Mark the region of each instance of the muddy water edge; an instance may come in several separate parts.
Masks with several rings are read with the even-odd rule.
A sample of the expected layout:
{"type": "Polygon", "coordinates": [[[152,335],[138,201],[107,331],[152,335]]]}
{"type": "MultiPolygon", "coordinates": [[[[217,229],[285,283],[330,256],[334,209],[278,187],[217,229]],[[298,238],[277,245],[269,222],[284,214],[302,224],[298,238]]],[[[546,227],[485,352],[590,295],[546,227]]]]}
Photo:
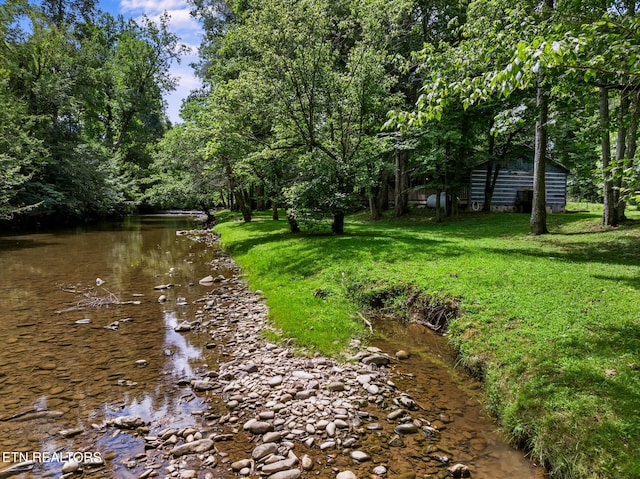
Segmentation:
{"type": "Polygon", "coordinates": [[[265,343],[260,334],[266,326],[266,310],[260,297],[247,290],[233,262],[204,234],[176,234],[193,228],[192,218],[148,215],[92,229],[0,237],[0,411],[0,478],[89,477],[141,478],[146,477],[239,477],[239,473],[256,477],[272,472],[291,476],[331,478],[349,469],[356,477],[449,477],[458,473],[477,478],[535,478],[543,476],[522,454],[508,447],[481,410],[479,386],[452,366],[444,340],[421,326],[378,321],[379,337],[368,350],[356,341],[351,346],[352,363],[340,364],[326,358],[297,356],[287,346],[265,343]],[[256,457],[259,444],[275,444],[270,456],[256,457]],[[399,348],[411,352],[410,359],[399,361],[392,356],[399,348]],[[185,452],[184,444],[199,444],[203,451],[185,452]],[[265,424],[265,431],[251,426],[253,417],[265,424]],[[451,469],[459,463],[467,469],[451,469]],[[212,281],[200,284],[207,275],[212,281]]]}

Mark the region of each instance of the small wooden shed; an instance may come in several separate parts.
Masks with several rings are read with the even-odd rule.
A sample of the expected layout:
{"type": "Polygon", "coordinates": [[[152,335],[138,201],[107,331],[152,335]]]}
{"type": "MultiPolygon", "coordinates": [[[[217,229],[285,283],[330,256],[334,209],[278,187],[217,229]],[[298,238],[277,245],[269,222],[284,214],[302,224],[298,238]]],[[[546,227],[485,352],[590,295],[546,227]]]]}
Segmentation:
{"type": "MultiPolygon", "coordinates": [[[[493,194],[491,205],[491,211],[531,212],[533,185],[533,158],[525,158],[510,159],[500,167],[493,194]]],[[[569,170],[552,160],[546,160],[546,167],[545,181],[546,189],[546,206],[548,212],[559,213],[565,211],[567,195],[567,179],[569,170]]],[[[485,202],[485,187],[487,176],[488,160],[475,166],[471,173],[471,183],[470,206],[472,210],[477,211],[481,210],[485,202]]]]}

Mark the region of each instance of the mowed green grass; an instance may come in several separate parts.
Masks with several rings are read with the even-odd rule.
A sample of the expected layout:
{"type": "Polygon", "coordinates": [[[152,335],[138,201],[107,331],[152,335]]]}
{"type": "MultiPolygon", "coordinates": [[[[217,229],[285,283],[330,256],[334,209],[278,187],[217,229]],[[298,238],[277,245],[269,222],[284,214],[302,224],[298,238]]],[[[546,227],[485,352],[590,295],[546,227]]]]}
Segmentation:
{"type": "Polygon", "coordinates": [[[291,235],[286,222],[260,218],[249,224],[229,220],[216,226],[224,246],[242,266],[252,288],[265,291],[274,325],[304,348],[338,356],[352,337],[365,337],[367,330],[357,314],[362,305],[354,301],[360,289],[401,290],[408,286],[434,297],[456,297],[462,314],[451,324],[448,336],[460,351],[460,363],[484,378],[487,408],[496,415],[513,442],[527,448],[535,459],[548,465],[553,478],[639,478],[640,468],[640,213],[629,211],[630,223],[616,229],[602,229],[599,210],[548,216],[549,235],[529,236],[529,216],[520,214],[462,215],[460,219],[436,224],[428,212],[418,211],[405,218],[369,222],[364,214],[349,217],[344,236],[332,236],[323,231],[291,235]]]}

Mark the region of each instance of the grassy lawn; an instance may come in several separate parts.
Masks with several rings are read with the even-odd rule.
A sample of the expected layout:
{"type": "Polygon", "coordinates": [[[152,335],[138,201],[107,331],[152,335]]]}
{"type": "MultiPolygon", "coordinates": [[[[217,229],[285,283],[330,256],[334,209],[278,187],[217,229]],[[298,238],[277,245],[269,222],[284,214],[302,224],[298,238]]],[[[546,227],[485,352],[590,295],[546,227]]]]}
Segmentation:
{"type": "Polygon", "coordinates": [[[436,224],[427,212],[417,211],[406,218],[369,222],[363,214],[348,218],[345,236],[332,236],[324,232],[289,235],[286,221],[273,222],[265,217],[248,224],[228,220],[217,225],[223,244],[243,268],[252,287],[265,291],[274,324],[302,347],[338,355],[352,337],[366,335],[366,329],[356,313],[365,306],[357,300],[380,296],[401,311],[409,290],[434,298],[456,297],[461,314],[450,326],[449,338],[460,350],[462,364],[484,377],[487,408],[498,417],[514,442],[530,449],[536,459],[548,464],[554,478],[640,478],[640,213],[631,211],[629,225],[604,231],[600,226],[600,212],[584,205],[572,205],[583,212],[548,216],[549,235],[534,237],[528,234],[529,216],[520,214],[464,215],[458,220],[436,224]]]}

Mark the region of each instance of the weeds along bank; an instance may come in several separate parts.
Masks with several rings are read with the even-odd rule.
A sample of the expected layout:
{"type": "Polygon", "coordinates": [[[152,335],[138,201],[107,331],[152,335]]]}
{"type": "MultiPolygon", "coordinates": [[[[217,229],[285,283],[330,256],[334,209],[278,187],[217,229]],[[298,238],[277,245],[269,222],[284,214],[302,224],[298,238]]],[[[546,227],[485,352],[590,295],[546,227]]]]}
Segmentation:
{"type": "Polygon", "coordinates": [[[536,459],[545,462],[554,478],[640,478],[640,360],[640,303],[637,299],[640,286],[640,218],[636,212],[627,226],[602,232],[598,213],[552,215],[549,220],[550,235],[535,237],[528,235],[528,215],[507,214],[467,217],[452,223],[436,224],[424,217],[369,222],[357,216],[348,219],[345,236],[333,236],[321,232],[291,235],[286,221],[257,220],[248,224],[227,220],[216,227],[224,246],[242,267],[252,288],[265,291],[272,321],[300,346],[338,356],[354,336],[366,337],[368,329],[357,313],[372,307],[408,314],[426,308],[454,304],[459,311],[449,328],[448,337],[459,350],[462,364],[484,379],[487,408],[497,416],[514,443],[529,449],[536,459]]]}

